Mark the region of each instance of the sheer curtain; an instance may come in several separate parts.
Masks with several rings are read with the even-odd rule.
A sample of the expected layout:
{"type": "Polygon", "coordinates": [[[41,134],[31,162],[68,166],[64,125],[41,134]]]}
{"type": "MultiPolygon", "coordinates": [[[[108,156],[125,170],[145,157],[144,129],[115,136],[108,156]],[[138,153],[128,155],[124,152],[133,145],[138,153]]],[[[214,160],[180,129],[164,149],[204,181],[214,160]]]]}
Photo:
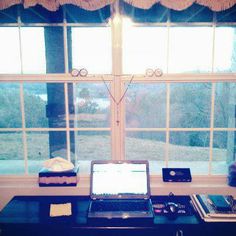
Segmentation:
{"type": "MultiPolygon", "coordinates": [[[[214,11],[222,11],[227,9],[231,7],[236,4],[236,0],[122,0],[127,3],[139,8],[147,9],[153,6],[154,4],[159,3],[164,6],[171,9],[178,10],[182,10],[187,8],[195,3],[208,7],[214,11]]],[[[25,8],[31,7],[37,5],[37,4],[41,5],[47,9],[51,11],[56,11],[60,5],[68,4],[72,4],[80,7],[87,10],[96,10],[101,8],[114,2],[120,0],[0,0],[0,9],[5,9],[12,6],[16,4],[23,4],[25,8]]]]}

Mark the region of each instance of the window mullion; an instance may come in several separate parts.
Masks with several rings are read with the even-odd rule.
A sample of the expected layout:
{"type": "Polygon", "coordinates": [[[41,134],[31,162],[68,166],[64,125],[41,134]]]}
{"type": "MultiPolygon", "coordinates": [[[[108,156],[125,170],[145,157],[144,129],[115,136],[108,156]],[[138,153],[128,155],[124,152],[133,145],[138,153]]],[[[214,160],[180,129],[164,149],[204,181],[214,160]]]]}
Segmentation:
{"type": "Polygon", "coordinates": [[[213,74],[214,73],[215,59],[215,39],[216,25],[216,14],[214,11],[213,20],[213,35],[212,50],[212,66],[211,70],[213,74]]]}
{"type": "Polygon", "coordinates": [[[23,147],[24,164],[25,168],[25,174],[28,174],[28,161],[27,144],[26,130],[25,119],[25,114],[24,101],[24,97],[23,82],[21,82],[20,85],[20,104],[22,120],[22,131],[23,147]]]}
{"type": "Polygon", "coordinates": [[[214,134],[213,136],[214,126],[214,117],[215,95],[215,83],[212,83],[211,100],[211,108],[210,129],[210,137],[209,154],[209,170],[208,174],[211,175],[212,171],[213,152],[213,142],[214,134]]]}
{"type": "Polygon", "coordinates": [[[165,157],[165,166],[168,167],[169,155],[169,148],[170,132],[169,128],[170,120],[170,83],[168,83],[167,82],[166,87],[167,85],[166,90],[167,88],[166,93],[166,140],[165,157]]]}
{"type": "Polygon", "coordinates": [[[23,52],[22,47],[22,42],[21,31],[20,22],[20,18],[18,15],[18,23],[19,21],[18,26],[19,40],[19,47],[20,53],[19,51],[20,55],[20,62],[21,70],[21,74],[23,74],[23,57],[22,50],[23,52]]]}
{"type": "MultiPolygon", "coordinates": [[[[66,82],[64,85],[65,102],[65,109],[66,125],[66,138],[67,154],[67,160],[71,161],[70,150],[70,135],[69,118],[69,110],[68,106],[69,102],[68,95],[68,85],[66,82]]],[[[75,164],[77,164],[76,162],[75,164]]]]}
{"type": "Polygon", "coordinates": [[[65,73],[68,73],[69,71],[69,66],[68,62],[69,60],[68,55],[68,51],[67,36],[67,26],[65,10],[63,7],[63,31],[64,43],[63,47],[64,45],[64,59],[65,69],[65,73]]]}
{"type": "MultiPolygon", "coordinates": [[[[118,102],[122,95],[122,80],[120,75],[122,74],[122,20],[119,11],[119,2],[117,1],[111,6],[112,12],[111,26],[112,38],[112,73],[114,76],[112,84],[112,91],[114,95],[116,102],[118,102]]],[[[124,158],[124,115],[123,102],[117,104],[111,100],[112,117],[111,118],[112,140],[112,159],[119,160],[124,158]]]]}
{"type": "Polygon", "coordinates": [[[166,69],[168,75],[169,69],[169,57],[170,41],[170,11],[168,8],[168,13],[167,28],[167,50],[166,65],[166,69]]]}

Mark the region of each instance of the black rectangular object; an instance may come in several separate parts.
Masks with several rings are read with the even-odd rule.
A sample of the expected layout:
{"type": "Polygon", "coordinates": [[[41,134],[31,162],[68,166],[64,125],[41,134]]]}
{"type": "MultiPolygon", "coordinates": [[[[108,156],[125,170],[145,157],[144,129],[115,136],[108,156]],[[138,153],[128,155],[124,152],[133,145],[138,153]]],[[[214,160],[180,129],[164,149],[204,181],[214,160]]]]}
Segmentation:
{"type": "Polygon", "coordinates": [[[191,182],[192,180],[190,169],[191,168],[162,168],[163,181],[166,182],[191,182]]]}

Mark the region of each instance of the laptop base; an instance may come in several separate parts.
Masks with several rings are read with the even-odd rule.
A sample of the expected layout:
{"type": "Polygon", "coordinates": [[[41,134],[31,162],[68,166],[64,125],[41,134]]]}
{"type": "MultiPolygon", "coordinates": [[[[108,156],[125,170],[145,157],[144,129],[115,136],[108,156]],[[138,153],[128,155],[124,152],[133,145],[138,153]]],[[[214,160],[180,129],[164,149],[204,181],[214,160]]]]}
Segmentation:
{"type": "Polygon", "coordinates": [[[136,225],[137,227],[137,224],[141,226],[147,226],[151,224],[153,224],[154,218],[153,214],[152,216],[144,218],[131,217],[129,218],[122,218],[118,217],[116,218],[114,217],[110,218],[100,217],[93,217],[91,216],[87,218],[87,223],[91,225],[106,226],[132,226],[136,225]]]}

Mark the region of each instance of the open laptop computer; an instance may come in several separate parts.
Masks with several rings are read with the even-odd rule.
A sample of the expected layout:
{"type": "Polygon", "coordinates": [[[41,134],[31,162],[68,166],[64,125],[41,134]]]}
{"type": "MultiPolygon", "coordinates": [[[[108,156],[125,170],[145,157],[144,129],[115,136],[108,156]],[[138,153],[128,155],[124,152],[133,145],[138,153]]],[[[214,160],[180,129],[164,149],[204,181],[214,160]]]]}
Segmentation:
{"type": "Polygon", "coordinates": [[[88,213],[88,218],[91,219],[138,219],[153,219],[153,210],[150,197],[150,192],[149,169],[148,161],[92,161],[91,166],[91,173],[90,194],[91,200],[88,213]]]}

